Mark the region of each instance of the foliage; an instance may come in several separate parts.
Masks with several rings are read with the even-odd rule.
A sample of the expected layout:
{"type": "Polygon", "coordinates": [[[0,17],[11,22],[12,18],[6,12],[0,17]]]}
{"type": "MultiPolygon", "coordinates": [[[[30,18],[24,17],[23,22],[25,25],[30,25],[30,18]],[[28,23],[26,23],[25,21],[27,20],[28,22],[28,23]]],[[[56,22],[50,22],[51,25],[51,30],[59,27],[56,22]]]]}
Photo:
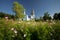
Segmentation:
{"type": "Polygon", "coordinates": [[[56,12],[53,17],[53,19],[57,20],[58,18],[58,14],[56,12]]]}
{"type": "Polygon", "coordinates": [[[55,13],[53,17],[53,19],[58,20],[60,20],[60,13],[55,13]]]}
{"type": "Polygon", "coordinates": [[[0,18],[3,18],[8,17],[8,19],[14,19],[16,17],[13,15],[2,12],[0,12],[0,18]]]}
{"type": "Polygon", "coordinates": [[[12,8],[15,13],[17,19],[18,18],[23,18],[24,16],[23,12],[24,14],[24,7],[20,4],[18,2],[14,2],[13,4],[13,8],[12,8]]]}
{"type": "Polygon", "coordinates": [[[51,20],[52,19],[50,15],[49,16],[48,12],[46,12],[43,17],[44,20],[51,20]]]}
{"type": "Polygon", "coordinates": [[[60,21],[56,22],[49,23],[47,22],[40,22],[42,21],[38,22],[32,22],[20,21],[22,22],[9,20],[8,21],[4,19],[3,19],[1,20],[0,21],[0,40],[60,40],[60,23],[59,25],[60,21]]]}
{"type": "Polygon", "coordinates": [[[54,32],[53,33],[53,38],[56,40],[60,40],[60,34],[59,36],[60,32],[60,21],[57,21],[56,24],[52,25],[54,26],[52,27],[54,32]]]}

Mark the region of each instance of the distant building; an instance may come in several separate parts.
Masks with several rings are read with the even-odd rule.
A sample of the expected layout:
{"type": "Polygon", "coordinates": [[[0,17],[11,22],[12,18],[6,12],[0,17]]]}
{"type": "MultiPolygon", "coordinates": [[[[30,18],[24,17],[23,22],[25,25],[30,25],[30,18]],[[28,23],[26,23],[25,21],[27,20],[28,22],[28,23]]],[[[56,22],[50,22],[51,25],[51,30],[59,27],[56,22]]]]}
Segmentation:
{"type": "Polygon", "coordinates": [[[30,16],[32,18],[29,20],[34,20],[35,18],[35,14],[33,9],[30,16]]]}
{"type": "Polygon", "coordinates": [[[24,8],[24,13],[25,17],[22,19],[27,21],[31,20],[34,20],[35,18],[34,10],[33,9],[30,15],[30,16],[26,14],[26,12],[24,8]]]}

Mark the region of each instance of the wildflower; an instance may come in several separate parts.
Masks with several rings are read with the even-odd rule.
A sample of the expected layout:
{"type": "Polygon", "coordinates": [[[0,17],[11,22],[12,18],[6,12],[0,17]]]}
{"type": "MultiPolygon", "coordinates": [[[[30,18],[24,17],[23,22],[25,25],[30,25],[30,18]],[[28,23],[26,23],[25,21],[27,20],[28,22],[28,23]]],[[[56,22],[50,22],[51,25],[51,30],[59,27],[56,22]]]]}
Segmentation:
{"type": "Polygon", "coordinates": [[[15,31],[14,29],[14,33],[17,33],[16,29],[15,31]]]}
{"type": "Polygon", "coordinates": [[[28,36],[26,35],[28,34],[24,34],[24,37],[28,36]]]}
{"type": "Polygon", "coordinates": [[[11,28],[11,30],[14,30],[14,28],[11,28]]]}

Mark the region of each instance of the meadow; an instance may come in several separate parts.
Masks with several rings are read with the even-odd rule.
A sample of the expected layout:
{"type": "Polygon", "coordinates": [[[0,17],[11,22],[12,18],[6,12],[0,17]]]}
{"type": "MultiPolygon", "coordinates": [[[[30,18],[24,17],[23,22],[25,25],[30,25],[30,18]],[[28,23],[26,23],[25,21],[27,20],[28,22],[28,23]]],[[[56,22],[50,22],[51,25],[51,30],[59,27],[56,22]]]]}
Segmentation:
{"type": "Polygon", "coordinates": [[[40,22],[30,21],[18,21],[10,20],[0,19],[0,40],[60,40],[60,21],[56,21],[48,22],[38,21],[40,22]]]}

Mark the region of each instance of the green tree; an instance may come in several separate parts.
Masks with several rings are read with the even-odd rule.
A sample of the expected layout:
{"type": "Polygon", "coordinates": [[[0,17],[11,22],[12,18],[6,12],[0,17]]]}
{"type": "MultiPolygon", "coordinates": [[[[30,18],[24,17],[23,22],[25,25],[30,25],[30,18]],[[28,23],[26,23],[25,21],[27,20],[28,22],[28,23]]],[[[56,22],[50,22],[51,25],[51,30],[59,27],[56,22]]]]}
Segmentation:
{"type": "Polygon", "coordinates": [[[3,18],[8,17],[8,19],[14,19],[15,17],[15,16],[7,13],[1,12],[0,13],[0,18],[3,18]]]}
{"type": "Polygon", "coordinates": [[[24,11],[24,7],[20,4],[18,2],[14,2],[13,5],[13,11],[15,12],[16,18],[20,18],[20,19],[24,18],[24,13],[23,15],[24,11]]]}
{"type": "Polygon", "coordinates": [[[2,12],[0,12],[0,17],[3,18],[5,14],[2,12]]]}
{"type": "Polygon", "coordinates": [[[46,20],[51,20],[52,19],[50,15],[49,15],[47,11],[46,13],[44,13],[43,19],[46,20]]]}
{"type": "Polygon", "coordinates": [[[58,18],[60,21],[60,13],[58,13],[58,18]]]}
{"type": "Polygon", "coordinates": [[[58,13],[55,13],[53,17],[54,20],[57,20],[58,18],[58,13]]]}
{"type": "Polygon", "coordinates": [[[60,20],[60,13],[55,13],[53,17],[54,20],[60,20]]]}

